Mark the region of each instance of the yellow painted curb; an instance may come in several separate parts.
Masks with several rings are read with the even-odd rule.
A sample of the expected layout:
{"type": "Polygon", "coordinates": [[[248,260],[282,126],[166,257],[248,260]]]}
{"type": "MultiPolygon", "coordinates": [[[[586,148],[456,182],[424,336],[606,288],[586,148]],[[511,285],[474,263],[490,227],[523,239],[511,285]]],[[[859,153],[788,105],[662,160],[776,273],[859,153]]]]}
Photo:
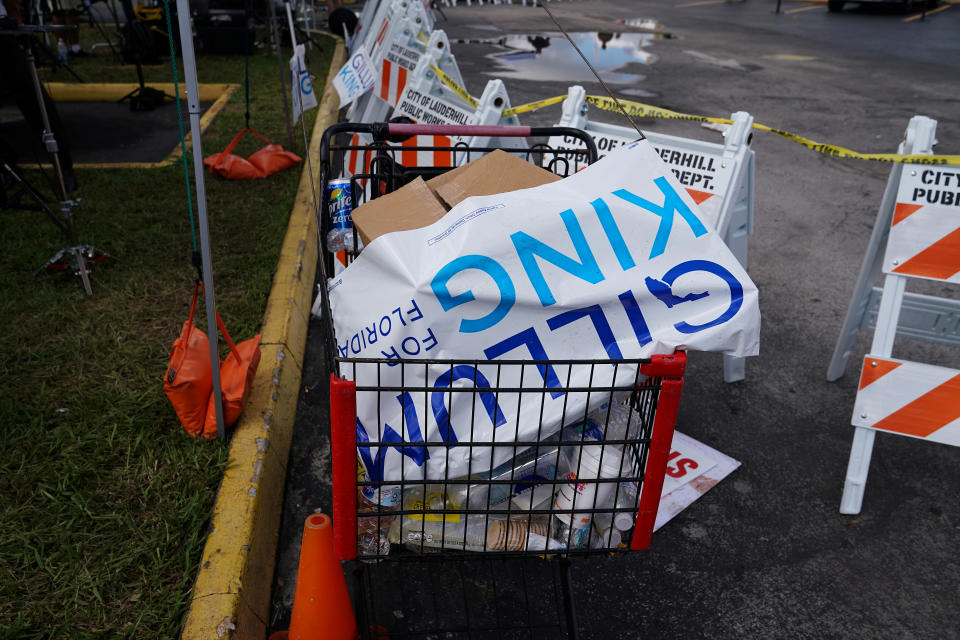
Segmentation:
{"type": "Polygon", "coordinates": [[[205,546],[182,636],[183,640],[264,639],[269,618],[270,596],[287,463],[297,403],[317,258],[317,230],[308,171],[312,169],[314,182],[319,179],[318,151],[322,132],[337,119],[338,97],[332,86],[333,76],[347,60],[342,42],[338,42],[330,66],[308,152],[314,164],[305,163],[268,302],[262,329],[262,356],[247,407],[237,426],[230,448],[229,463],[216,498],[210,531],[205,546]]]}
{"type": "MultiPolygon", "coordinates": [[[[48,82],[43,85],[54,101],[69,102],[109,102],[118,101],[140,85],[129,83],[60,83],[48,82]]],[[[204,101],[215,101],[202,115],[200,121],[201,132],[205,132],[214,119],[227,104],[239,85],[235,84],[210,83],[198,85],[199,100],[204,101]]],[[[162,161],[152,162],[99,163],[75,163],[74,168],[111,169],[121,169],[130,168],[147,169],[169,166],[180,160],[182,153],[179,141],[169,154],[162,161]]],[[[151,87],[172,95],[175,86],[171,83],[150,83],[151,87]]],[[[186,132],[186,148],[190,150],[192,142],[191,132],[186,132]]],[[[180,96],[186,100],[186,87],[180,84],[180,96]]]]}

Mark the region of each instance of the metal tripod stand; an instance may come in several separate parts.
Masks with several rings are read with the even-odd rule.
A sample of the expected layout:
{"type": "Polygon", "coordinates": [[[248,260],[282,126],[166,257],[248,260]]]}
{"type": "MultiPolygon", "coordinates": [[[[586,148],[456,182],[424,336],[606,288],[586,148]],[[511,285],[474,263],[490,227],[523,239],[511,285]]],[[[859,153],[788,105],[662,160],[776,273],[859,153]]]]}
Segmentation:
{"type": "Polygon", "coordinates": [[[24,48],[43,123],[42,140],[46,151],[51,155],[61,193],[60,210],[69,244],[54,255],[40,268],[68,268],[80,276],[86,295],[93,295],[89,277],[90,265],[105,259],[106,255],[89,245],[78,243],[74,216],[81,206],[80,198],[71,199],[67,190],[60,161],[58,145],[51,126],[36,66],[32,47],[27,43],[24,48]]]}

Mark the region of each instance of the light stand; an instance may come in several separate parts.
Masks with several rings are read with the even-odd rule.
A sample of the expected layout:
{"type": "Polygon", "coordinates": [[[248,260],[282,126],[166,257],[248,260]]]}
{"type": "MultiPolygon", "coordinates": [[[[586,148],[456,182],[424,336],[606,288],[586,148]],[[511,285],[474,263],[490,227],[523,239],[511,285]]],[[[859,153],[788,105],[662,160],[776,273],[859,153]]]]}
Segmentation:
{"type": "Polygon", "coordinates": [[[28,43],[24,48],[43,124],[42,140],[45,148],[52,158],[62,197],[60,201],[60,213],[66,228],[69,245],[59,251],[40,268],[69,269],[81,278],[86,295],[93,295],[89,277],[90,269],[89,265],[104,260],[107,256],[90,245],[78,245],[75,223],[75,216],[82,206],[79,198],[71,199],[66,188],[59,156],[59,148],[52,129],[35,63],[32,47],[28,43]]]}
{"type": "Polygon", "coordinates": [[[122,0],[122,6],[127,21],[125,31],[128,35],[122,36],[136,39],[134,62],[137,74],[139,86],[118,101],[122,103],[129,100],[132,111],[150,111],[162,105],[166,98],[173,100],[179,99],[159,90],[145,85],[142,67],[143,48],[147,45],[145,39],[150,33],[144,34],[143,25],[137,19],[130,0],[122,0]]]}

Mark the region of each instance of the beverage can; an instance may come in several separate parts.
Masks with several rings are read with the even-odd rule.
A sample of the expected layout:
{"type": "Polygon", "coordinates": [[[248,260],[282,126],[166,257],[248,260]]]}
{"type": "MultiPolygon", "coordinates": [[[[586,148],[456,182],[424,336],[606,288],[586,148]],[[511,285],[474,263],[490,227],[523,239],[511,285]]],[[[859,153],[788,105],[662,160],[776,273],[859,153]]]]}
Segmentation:
{"type": "Polygon", "coordinates": [[[352,228],[352,218],[353,202],[350,178],[339,178],[328,181],[325,191],[325,201],[332,231],[352,228]]]}

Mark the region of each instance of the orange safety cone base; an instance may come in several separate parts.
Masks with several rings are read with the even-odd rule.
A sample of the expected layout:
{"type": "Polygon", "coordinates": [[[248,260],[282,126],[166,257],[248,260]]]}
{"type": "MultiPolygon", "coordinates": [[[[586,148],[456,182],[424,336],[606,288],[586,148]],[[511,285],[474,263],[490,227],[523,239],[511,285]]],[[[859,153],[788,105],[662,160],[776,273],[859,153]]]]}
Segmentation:
{"type": "MultiPolygon", "coordinates": [[[[306,517],[300,555],[290,628],[285,637],[291,640],[313,640],[320,637],[326,640],[356,640],[358,633],[356,621],[341,564],[334,551],[332,522],[328,515],[317,513],[306,517]]],[[[281,640],[285,636],[277,636],[277,640],[281,640]]]]}

